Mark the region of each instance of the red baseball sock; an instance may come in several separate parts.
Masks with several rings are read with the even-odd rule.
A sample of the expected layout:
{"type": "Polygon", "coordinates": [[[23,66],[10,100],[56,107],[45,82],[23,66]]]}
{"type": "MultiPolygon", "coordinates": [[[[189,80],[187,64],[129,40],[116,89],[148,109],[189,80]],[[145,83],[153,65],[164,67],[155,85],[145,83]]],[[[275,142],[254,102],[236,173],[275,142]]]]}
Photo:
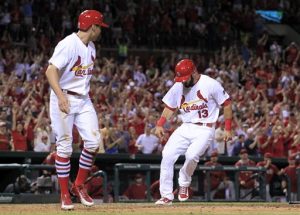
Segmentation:
{"type": "Polygon", "coordinates": [[[56,156],[55,163],[57,175],[58,177],[58,181],[60,186],[61,192],[62,195],[67,194],[69,194],[68,184],[69,180],[70,167],[70,158],[64,158],[57,155],[56,156]]]}
{"type": "Polygon", "coordinates": [[[95,154],[95,153],[90,152],[85,149],[83,149],[80,157],[79,164],[79,170],[76,178],[75,183],[76,186],[84,184],[84,183],[89,175],[91,168],[92,167],[95,154]]]}

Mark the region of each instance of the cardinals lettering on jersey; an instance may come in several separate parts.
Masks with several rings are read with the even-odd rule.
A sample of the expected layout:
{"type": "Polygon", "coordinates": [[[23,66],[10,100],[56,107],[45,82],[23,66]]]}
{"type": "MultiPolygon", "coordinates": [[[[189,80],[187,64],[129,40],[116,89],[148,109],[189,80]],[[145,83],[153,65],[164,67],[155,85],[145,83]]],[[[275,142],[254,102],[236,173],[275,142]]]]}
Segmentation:
{"type": "Polygon", "coordinates": [[[91,57],[92,63],[88,64],[87,66],[81,65],[81,58],[79,55],[78,58],[74,65],[72,66],[71,71],[75,72],[75,76],[83,77],[85,75],[92,75],[93,73],[93,67],[95,59],[93,56],[92,54],[91,57]]]}
{"type": "Polygon", "coordinates": [[[200,100],[188,101],[190,102],[185,102],[185,97],[183,94],[182,96],[180,108],[184,110],[186,113],[191,111],[194,110],[198,110],[207,109],[208,107],[206,103],[208,102],[208,100],[202,96],[202,95],[199,89],[197,92],[197,96],[199,99],[200,100]],[[206,102],[199,105],[195,103],[201,102],[202,101],[206,102]]]}

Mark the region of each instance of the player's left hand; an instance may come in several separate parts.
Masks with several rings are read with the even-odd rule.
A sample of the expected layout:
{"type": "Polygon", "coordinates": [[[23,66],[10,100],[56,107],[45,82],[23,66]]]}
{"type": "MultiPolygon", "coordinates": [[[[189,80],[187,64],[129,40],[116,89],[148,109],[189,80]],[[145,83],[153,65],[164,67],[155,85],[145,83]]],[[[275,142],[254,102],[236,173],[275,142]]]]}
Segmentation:
{"type": "Polygon", "coordinates": [[[224,137],[224,141],[226,142],[232,139],[232,131],[229,131],[225,130],[224,137]]]}

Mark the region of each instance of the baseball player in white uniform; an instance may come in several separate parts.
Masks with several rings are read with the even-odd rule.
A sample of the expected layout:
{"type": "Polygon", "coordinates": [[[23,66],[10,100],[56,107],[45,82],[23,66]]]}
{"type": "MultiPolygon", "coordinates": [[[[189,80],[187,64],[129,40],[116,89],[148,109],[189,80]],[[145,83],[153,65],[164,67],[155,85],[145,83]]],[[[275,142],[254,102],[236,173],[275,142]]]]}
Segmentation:
{"type": "Polygon", "coordinates": [[[163,151],[160,172],[160,190],[161,198],[154,204],[161,205],[171,205],[174,198],[173,191],[173,185],[174,165],[180,155],[185,154],[185,161],[179,173],[179,177],[178,181],[179,187],[178,197],[179,201],[186,201],[189,197],[188,188],[191,182],[191,178],[198,163],[200,156],[204,155],[214,137],[215,127],[215,123],[218,117],[220,107],[224,106],[225,128],[225,141],[231,138],[231,127],[232,111],[230,98],[219,82],[213,79],[208,76],[199,74],[192,60],[188,59],[183,59],[176,64],[175,71],[176,75],[174,84],[163,98],[165,105],[161,118],[157,122],[155,133],[161,138],[164,136],[163,127],[165,123],[172,115],[175,111],[179,109],[183,124],[173,132],[165,146],[163,151]]]}
{"type": "Polygon", "coordinates": [[[71,188],[71,192],[76,195],[85,206],[92,206],[94,202],[87,192],[84,183],[88,176],[94,160],[96,153],[100,146],[102,147],[102,142],[99,130],[97,116],[89,95],[90,84],[89,84],[93,71],[94,62],[96,58],[96,53],[95,46],[93,42],[97,40],[101,33],[101,27],[109,27],[103,21],[103,15],[99,12],[95,10],[86,10],[79,15],[78,22],[79,31],[68,36],[58,43],[50,60],[46,73],[49,83],[52,88],[50,98],[50,111],[51,125],[56,136],[56,143],[57,155],[55,164],[61,190],[61,208],[64,210],[70,210],[74,208],[70,196],[68,187],[70,167],[70,157],[72,153],[72,129],[74,124],[77,128],[80,135],[84,141],[84,148],[82,151],[79,162],[79,170],[75,181],[71,188]]]}

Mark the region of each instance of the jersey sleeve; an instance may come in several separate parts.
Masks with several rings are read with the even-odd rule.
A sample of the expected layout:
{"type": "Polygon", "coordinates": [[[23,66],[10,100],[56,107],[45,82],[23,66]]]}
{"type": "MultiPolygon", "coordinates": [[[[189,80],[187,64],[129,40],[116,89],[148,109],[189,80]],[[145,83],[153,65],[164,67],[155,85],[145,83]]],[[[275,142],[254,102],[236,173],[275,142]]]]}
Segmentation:
{"type": "Polygon", "coordinates": [[[56,67],[60,70],[61,70],[66,67],[69,62],[70,62],[71,58],[71,53],[72,55],[70,48],[71,46],[64,41],[62,41],[58,43],[58,44],[55,48],[54,52],[52,56],[49,60],[49,63],[53,64],[56,67]]]}
{"type": "Polygon", "coordinates": [[[177,92],[180,92],[176,89],[178,88],[176,84],[174,84],[169,90],[163,98],[162,100],[166,106],[170,107],[168,108],[176,109],[178,106],[178,98],[182,98],[181,97],[181,96],[179,97],[179,93],[177,92]]]}
{"type": "Polygon", "coordinates": [[[218,105],[222,105],[225,101],[226,100],[230,97],[227,92],[226,92],[221,84],[217,81],[215,81],[213,89],[213,97],[218,104],[218,105]]]}

